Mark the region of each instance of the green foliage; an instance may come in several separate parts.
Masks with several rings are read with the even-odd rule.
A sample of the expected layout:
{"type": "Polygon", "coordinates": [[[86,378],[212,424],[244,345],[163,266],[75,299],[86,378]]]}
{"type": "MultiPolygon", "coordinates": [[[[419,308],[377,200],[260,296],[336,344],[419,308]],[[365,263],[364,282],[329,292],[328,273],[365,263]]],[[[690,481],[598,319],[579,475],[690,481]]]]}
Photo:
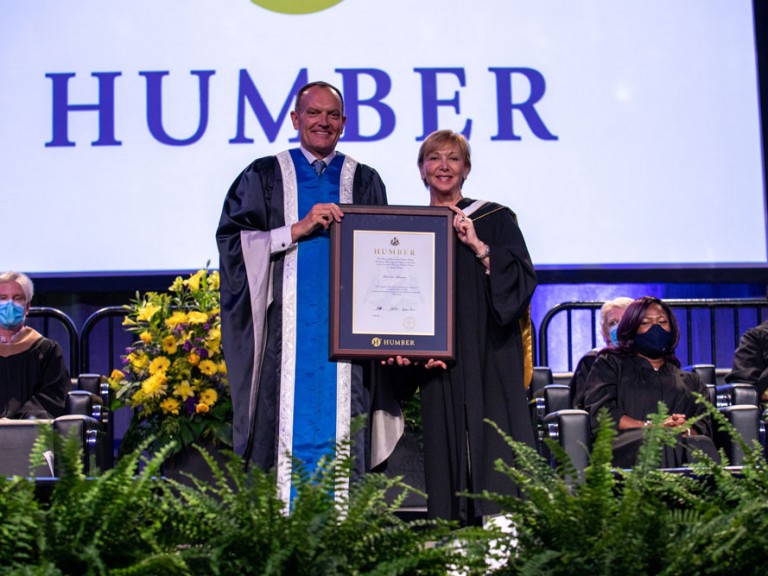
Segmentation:
{"type": "Polygon", "coordinates": [[[440,540],[448,541],[451,527],[445,523],[403,522],[394,513],[410,490],[398,479],[370,473],[346,488],[353,466],[348,442],[337,446],[341,458],[323,460],[317,470],[310,474],[297,465],[294,481],[297,487],[290,514],[278,496],[274,476],[255,468],[246,471],[242,460],[231,454],[223,466],[202,448],[197,448],[210,466],[213,482],[190,477],[184,482],[159,478],[160,466],[173,447],[168,445],[149,461],[139,456],[151,442],[151,438],[138,450],[119,460],[116,467],[95,478],[84,477],[78,443],[68,440],[59,464],[62,474],[46,503],[35,498],[34,483],[26,479],[0,479],[0,575],[117,575],[124,576],[175,575],[351,575],[444,574],[446,565],[469,566],[479,561],[458,547],[433,545],[440,540]],[[385,495],[395,492],[394,502],[385,495]]]}
{"type": "Polygon", "coordinates": [[[134,475],[139,466],[139,451],[120,460],[116,467],[95,478],[85,478],[79,465],[80,455],[77,444],[68,442],[64,459],[67,464],[51,496],[50,504],[46,512],[43,558],[55,563],[65,574],[106,574],[112,569],[129,567],[146,563],[147,559],[160,552],[156,544],[158,533],[162,528],[162,518],[157,515],[162,493],[158,488],[156,478],[160,466],[168,450],[162,451],[152,460],[145,463],[141,474],[134,475]]]}
{"type": "MultiPolygon", "coordinates": [[[[553,442],[548,444],[560,463],[554,472],[535,452],[508,439],[516,454],[516,465],[512,467],[500,462],[496,465],[517,483],[525,496],[520,500],[488,494],[482,496],[499,501],[514,525],[514,532],[497,534],[513,551],[495,574],[566,575],[627,575],[764,574],[764,535],[768,529],[768,468],[760,446],[741,444],[748,454],[744,468],[735,472],[704,457],[692,467],[689,475],[658,470],[662,448],[673,443],[680,430],[649,426],[637,465],[630,471],[614,470],[611,465],[611,445],[616,433],[609,419],[604,416],[599,419],[599,427],[590,462],[580,483],[573,483],[574,472],[563,451],[553,442]]],[[[715,409],[708,405],[708,416],[735,438],[739,435],[715,409]]],[[[652,420],[658,424],[664,420],[667,412],[661,407],[652,420]]]]}
{"type": "Polygon", "coordinates": [[[417,389],[412,396],[405,400],[401,401],[402,410],[404,419],[404,423],[406,431],[421,432],[423,428],[421,410],[421,395],[420,390],[417,389]]]}
{"type": "MultiPolygon", "coordinates": [[[[427,543],[448,536],[449,526],[423,522],[409,524],[397,518],[395,511],[409,490],[398,477],[393,479],[379,474],[370,474],[351,484],[348,491],[342,489],[350,475],[352,462],[349,457],[322,460],[315,473],[310,474],[297,463],[293,481],[297,487],[289,514],[276,492],[274,477],[255,468],[245,474],[239,459],[231,459],[224,472],[209,455],[205,455],[216,477],[213,485],[193,480],[193,486],[175,484],[180,504],[171,511],[170,523],[177,528],[179,540],[190,545],[179,552],[195,574],[236,575],[247,573],[266,575],[443,574],[448,561],[463,561],[456,549],[445,547],[427,547],[427,543]],[[392,490],[399,491],[400,497],[388,504],[384,494],[392,490]]],[[[349,445],[344,443],[337,447],[340,454],[349,454],[349,445]]]]}
{"type": "MultiPolygon", "coordinates": [[[[289,512],[278,496],[274,476],[254,468],[247,470],[239,458],[230,454],[223,464],[199,447],[211,470],[212,482],[189,477],[185,482],[159,479],[159,470],[172,445],[148,461],[140,456],[147,443],[97,479],[83,476],[78,443],[68,441],[58,463],[61,476],[47,501],[36,497],[34,484],[26,479],[0,479],[0,576],[116,575],[120,576],[179,575],[229,576],[251,574],[283,576],[488,574],[507,575],[656,575],[763,574],[764,534],[768,532],[768,467],[759,445],[742,445],[747,452],[746,465],[737,472],[704,458],[685,475],[657,469],[662,448],[674,441],[680,431],[650,426],[636,467],[626,472],[611,468],[611,448],[616,432],[607,417],[601,417],[588,468],[580,476],[556,443],[548,446],[559,462],[555,470],[531,448],[507,439],[516,456],[514,466],[500,461],[496,466],[520,487],[522,499],[490,494],[476,495],[498,501],[511,528],[457,529],[446,523],[404,522],[394,513],[411,489],[399,479],[371,473],[345,487],[352,470],[349,443],[337,445],[338,459],[324,459],[314,472],[295,467],[296,492],[289,512]]],[[[711,405],[708,416],[721,428],[737,434],[711,405]]],[[[651,419],[660,423],[666,415],[662,409],[651,419]]]]}
{"type": "Polygon", "coordinates": [[[42,516],[36,501],[34,491],[34,484],[24,479],[18,478],[8,479],[0,476],[0,566],[13,567],[27,564],[34,561],[38,554],[38,539],[42,516]]]}

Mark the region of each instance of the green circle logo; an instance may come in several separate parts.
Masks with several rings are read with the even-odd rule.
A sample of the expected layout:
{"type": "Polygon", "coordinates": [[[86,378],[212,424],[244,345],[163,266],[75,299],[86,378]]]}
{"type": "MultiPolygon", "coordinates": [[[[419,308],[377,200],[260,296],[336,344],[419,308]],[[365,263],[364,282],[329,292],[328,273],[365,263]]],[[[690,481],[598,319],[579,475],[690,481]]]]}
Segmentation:
{"type": "Polygon", "coordinates": [[[321,11],[331,7],[341,2],[343,0],[251,0],[252,3],[274,12],[286,14],[307,14],[321,11]]]}

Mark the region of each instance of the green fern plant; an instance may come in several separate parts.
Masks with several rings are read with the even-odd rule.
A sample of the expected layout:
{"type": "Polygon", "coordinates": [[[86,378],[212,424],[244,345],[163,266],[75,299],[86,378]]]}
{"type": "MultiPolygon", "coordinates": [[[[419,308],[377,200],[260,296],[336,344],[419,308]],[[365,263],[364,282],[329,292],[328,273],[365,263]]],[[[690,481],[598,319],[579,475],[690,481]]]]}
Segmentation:
{"type": "MultiPolygon", "coordinates": [[[[649,427],[637,464],[631,471],[614,470],[611,465],[611,445],[616,431],[606,415],[601,415],[590,462],[581,483],[572,483],[574,469],[563,451],[554,441],[547,444],[559,463],[555,471],[531,449],[506,439],[515,451],[515,466],[499,462],[496,467],[517,483],[524,495],[520,500],[486,493],[481,496],[499,502],[515,528],[510,532],[498,532],[495,537],[505,542],[505,548],[512,551],[495,574],[565,575],[582,574],[609,575],[760,574],[765,572],[760,552],[765,531],[768,527],[768,467],[758,445],[742,447],[748,450],[746,465],[737,475],[720,464],[704,458],[691,468],[690,474],[675,474],[658,469],[662,448],[673,444],[679,431],[656,426],[649,427]]],[[[711,405],[709,416],[736,438],[738,434],[711,405]]],[[[661,424],[667,413],[661,406],[651,420],[661,424]]]]}
{"type": "Polygon", "coordinates": [[[42,521],[42,514],[35,496],[34,483],[24,478],[16,478],[8,479],[0,476],[0,568],[6,569],[35,563],[39,554],[38,546],[42,521]]]}
{"type": "MultiPolygon", "coordinates": [[[[411,489],[399,479],[373,473],[351,483],[348,491],[340,490],[353,469],[349,442],[337,446],[338,459],[325,459],[313,473],[295,465],[295,494],[289,512],[277,494],[274,476],[253,468],[247,471],[242,460],[231,454],[224,464],[198,447],[211,470],[212,482],[191,478],[186,482],[162,480],[158,475],[166,452],[146,461],[138,450],[122,458],[115,468],[94,479],[83,476],[79,441],[69,441],[58,451],[61,476],[47,503],[37,500],[33,481],[0,478],[0,575],[22,576],[115,575],[120,576],[181,575],[406,575],[459,574],[463,576],[492,573],[486,557],[495,556],[494,575],[654,575],[763,574],[764,535],[768,529],[768,468],[760,446],[741,443],[747,454],[744,467],[736,471],[704,458],[683,475],[657,469],[662,448],[674,442],[678,430],[650,427],[636,467],[628,472],[611,468],[611,446],[616,433],[608,418],[601,415],[589,465],[580,478],[564,451],[555,443],[548,444],[558,463],[555,469],[531,448],[506,438],[515,453],[514,466],[499,461],[496,466],[520,487],[522,499],[484,493],[475,497],[495,499],[511,522],[511,531],[496,528],[455,530],[449,523],[404,522],[394,513],[411,489]]],[[[708,416],[736,439],[736,430],[710,405],[708,416]]],[[[41,440],[32,458],[40,458],[46,442],[41,440]]],[[[666,414],[662,407],[651,419],[660,423],[666,414]]]]}
{"type": "Polygon", "coordinates": [[[80,444],[73,438],[66,440],[60,462],[60,477],[51,495],[50,503],[45,512],[41,559],[53,563],[66,574],[97,575],[111,573],[115,570],[145,565],[156,557],[163,558],[167,556],[157,543],[159,533],[163,527],[160,500],[157,477],[160,466],[170,448],[160,452],[156,457],[143,463],[143,469],[137,476],[142,451],[147,445],[120,460],[116,467],[95,478],[86,478],[82,471],[80,444]]]}
{"type": "Polygon", "coordinates": [[[265,575],[444,574],[449,563],[465,566],[473,561],[456,548],[430,545],[447,537],[451,528],[447,524],[426,522],[406,523],[396,516],[395,511],[410,490],[399,478],[389,478],[380,474],[371,474],[351,483],[348,493],[339,491],[352,469],[349,442],[344,442],[337,446],[338,459],[323,459],[317,469],[311,474],[295,462],[294,483],[296,489],[289,513],[277,495],[274,476],[252,467],[246,474],[241,460],[233,456],[224,469],[201,448],[216,480],[208,484],[192,479],[192,486],[173,482],[173,489],[180,498],[167,502],[179,505],[166,516],[176,529],[176,539],[189,545],[179,549],[179,553],[194,574],[239,575],[245,573],[265,575]],[[393,490],[399,491],[399,496],[389,503],[386,496],[393,490]]]}
{"type": "Polygon", "coordinates": [[[709,416],[720,429],[725,431],[740,444],[745,453],[745,464],[740,470],[730,470],[725,467],[728,463],[722,453],[724,466],[705,460],[693,466],[693,470],[698,479],[699,492],[696,506],[680,512],[681,518],[671,536],[677,542],[676,555],[671,556],[665,573],[671,575],[698,574],[733,574],[756,575],[766,573],[762,556],[764,552],[764,535],[768,529],[768,467],[762,448],[757,442],[748,445],[722,414],[704,400],[700,399],[706,406],[709,416]]]}

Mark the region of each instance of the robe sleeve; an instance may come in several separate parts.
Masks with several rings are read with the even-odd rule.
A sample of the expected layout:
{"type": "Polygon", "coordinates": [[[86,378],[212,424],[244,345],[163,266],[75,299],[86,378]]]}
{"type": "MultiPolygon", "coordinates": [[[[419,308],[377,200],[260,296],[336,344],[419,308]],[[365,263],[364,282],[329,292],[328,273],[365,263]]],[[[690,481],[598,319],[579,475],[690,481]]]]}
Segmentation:
{"type": "Polygon", "coordinates": [[[764,324],[746,332],[742,337],[734,355],[732,369],[725,377],[725,382],[745,382],[755,384],[759,395],[763,395],[768,387],[768,326],[764,324]]]}
{"type": "Polygon", "coordinates": [[[282,211],[282,189],[276,158],[270,157],[256,161],[242,172],[231,186],[226,197],[216,235],[220,259],[222,340],[234,410],[233,432],[234,452],[244,454],[251,427],[254,376],[259,373],[261,355],[256,353],[266,325],[266,309],[269,290],[269,274],[272,249],[272,229],[284,226],[282,211]],[[250,260],[246,267],[246,254],[250,260]]]}
{"type": "Polygon", "coordinates": [[[504,326],[516,321],[526,313],[528,305],[537,285],[537,278],[521,231],[517,224],[515,215],[508,209],[504,208],[486,217],[491,220],[488,224],[488,229],[482,224],[476,228],[478,237],[490,246],[490,272],[488,286],[489,299],[492,312],[497,321],[504,326]]]}
{"type": "Polygon", "coordinates": [[[364,164],[359,164],[354,176],[353,195],[355,204],[374,205],[387,205],[386,187],[376,170],[364,164]]]}
{"type": "Polygon", "coordinates": [[[577,408],[583,408],[585,401],[585,397],[587,386],[587,379],[594,363],[597,357],[597,352],[591,350],[581,358],[578,363],[569,384],[572,398],[571,405],[577,408]]]}
{"type": "MultiPolygon", "coordinates": [[[[371,468],[375,468],[387,460],[393,451],[404,429],[404,421],[399,402],[391,385],[390,371],[376,362],[364,362],[365,383],[369,390],[370,405],[368,405],[370,450],[369,459],[371,468]]],[[[355,204],[370,205],[386,205],[387,201],[385,185],[376,170],[364,164],[358,164],[355,172],[353,186],[353,200],[355,204]]]]}
{"type": "Polygon", "coordinates": [[[612,356],[600,354],[593,364],[586,381],[586,391],[584,399],[585,406],[591,417],[593,430],[597,430],[597,417],[601,409],[606,409],[613,422],[614,427],[617,428],[622,416],[626,415],[618,400],[618,386],[620,375],[618,364],[612,356]]]}

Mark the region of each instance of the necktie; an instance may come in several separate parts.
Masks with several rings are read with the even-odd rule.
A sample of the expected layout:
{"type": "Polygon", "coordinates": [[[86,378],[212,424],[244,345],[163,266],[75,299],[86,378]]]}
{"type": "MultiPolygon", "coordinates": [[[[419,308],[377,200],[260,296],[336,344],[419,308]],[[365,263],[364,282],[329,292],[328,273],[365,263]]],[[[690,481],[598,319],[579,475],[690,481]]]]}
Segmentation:
{"type": "Polygon", "coordinates": [[[320,176],[324,171],[326,167],[326,163],[322,160],[315,160],[312,164],[312,166],[317,175],[320,176]]]}

